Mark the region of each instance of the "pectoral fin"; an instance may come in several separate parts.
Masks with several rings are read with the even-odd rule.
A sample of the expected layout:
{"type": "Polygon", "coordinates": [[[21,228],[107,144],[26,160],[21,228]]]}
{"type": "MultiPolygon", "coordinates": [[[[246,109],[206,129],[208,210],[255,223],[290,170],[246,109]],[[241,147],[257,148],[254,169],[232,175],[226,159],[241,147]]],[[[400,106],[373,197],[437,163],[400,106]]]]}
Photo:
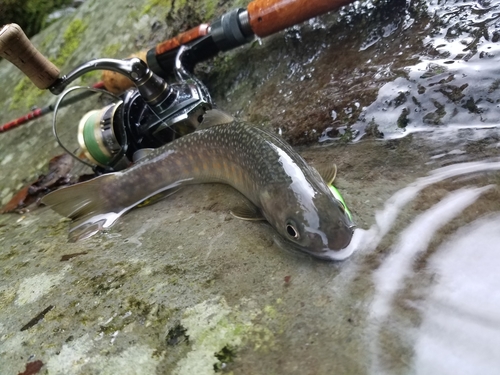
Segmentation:
{"type": "Polygon", "coordinates": [[[171,189],[163,191],[146,199],[137,205],[138,208],[148,206],[168,197],[176,193],[176,192],[180,190],[180,188],[173,188],[175,189],[171,189]]]}
{"type": "Polygon", "coordinates": [[[319,173],[327,185],[331,185],[335,179],[337,172],[337,167],[334,163],[330,165],[317,169],[318,173],[319,173]]]}
{"type": "Polygon", "coordinates": [[[243,206],[239,207],[235,207],[230,211],[233,216],[239,219],[253,221],[265,220],[260,211],[256,206],[249,207],[247,206],[243,206]]]}

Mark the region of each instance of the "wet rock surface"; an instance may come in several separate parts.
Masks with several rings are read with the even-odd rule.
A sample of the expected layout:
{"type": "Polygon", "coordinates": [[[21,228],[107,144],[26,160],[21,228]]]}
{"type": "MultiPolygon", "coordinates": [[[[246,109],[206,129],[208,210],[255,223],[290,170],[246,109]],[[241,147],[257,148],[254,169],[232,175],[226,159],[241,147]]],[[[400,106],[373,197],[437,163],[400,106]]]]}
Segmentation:
{"type": "MultiPolygon", "coordinates": [[[[450,1],[361,2],[200,64],[195,71],[206,84],[219,107],[241,119],[282,134],[315,167],[335,162],[339,171],[336,182],[357,222],[356,252],[344,262],[325,263],[279,247],[268,224],[235,220],[228,211],[245,199],[226,185],[191,186],[156,204],[131,211],[106,233],[78,243],[67,243],[68,220],[45,208],[23,214],[0,215],[0,374],[28,372],[54,374],[212,374],[216,372],[240,374],[497,373],[500,302],[498,298],[500,179],[498,116],[498,16],[500,8],[496,2],[450,1]]],[[[113,7],[99,0],[87,0],[79,9],[32,39],[44,54],[58,60],[63,73],[94,57],[125,57],[245,3],[239,2],[124,1],[113,7]]],[[[61,153],[52,135],[50,115],[0,135],[0,199],[4,204],[16,191],[45,172],[49,159],[61,153]]],[[[56,98],[22,83],[22,74],[5,61],[0,61],[0,124],[26,113],[32,104],[45,105],[56,98]]],[[[64,140],[74,139],[80,116],[100,103],[96,99],[62,110],[57,120],[64,140]]],[[[98,74],[82,78],[83,85],[99,80],[98,74]]]]}

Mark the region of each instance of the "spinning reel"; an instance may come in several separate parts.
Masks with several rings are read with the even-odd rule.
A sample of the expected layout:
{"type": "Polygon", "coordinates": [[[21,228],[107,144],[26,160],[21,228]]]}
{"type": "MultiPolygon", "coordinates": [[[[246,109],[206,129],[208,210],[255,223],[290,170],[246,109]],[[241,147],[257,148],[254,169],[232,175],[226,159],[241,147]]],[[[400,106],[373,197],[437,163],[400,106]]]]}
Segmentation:
{"type": "Polygon", "coordinates": [[[208,91],[202,82],[184,68],[182,64],[182,58],[189,48],[182,45],[178,52],[175,63],[175,71],[177,82],[170,84],[150,70],[145,62],[137,58],[123,60],[109,59],[96,59],[83,64],[61,79],[49,89],[56,94],[62,92],[55,106],[53,120],[53,132],[60,146],[77,159],[93,168],[95,172],[102,173],[124,169],[144,154],[141,150],[159,147],[183,135],[193,132],[202,121],[205,113],[212,108],[212,102],[208,91]],[[104,93],[113,98],[113,102],[98,110],[91,110],[81,118],[78,128],[78,143],[86,158],[82,158],[69,150],[59,136],[57,122],[58,111],[66,96],[77,90],[87,90],[104,93]],[[67,85],[84,74],[96,70],[110,70],[124,75],[134,83],[135,87],[118,96],[111,94],[107,91],[94,88],[77,86],[64,90],[67,85]]]}

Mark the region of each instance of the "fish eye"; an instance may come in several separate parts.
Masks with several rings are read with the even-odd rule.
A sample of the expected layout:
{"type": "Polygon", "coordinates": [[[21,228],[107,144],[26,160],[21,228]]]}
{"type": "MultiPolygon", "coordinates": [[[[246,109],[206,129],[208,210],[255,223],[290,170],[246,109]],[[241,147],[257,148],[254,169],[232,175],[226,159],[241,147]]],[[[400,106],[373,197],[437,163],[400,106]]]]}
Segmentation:
{"type": "Polygon", "coordinates": [[[299,238],[299,234],[298,231],[292,223],[287,223],[286,228],[287,233],[292,237],[295,239],[297,239],[299,238]]]}

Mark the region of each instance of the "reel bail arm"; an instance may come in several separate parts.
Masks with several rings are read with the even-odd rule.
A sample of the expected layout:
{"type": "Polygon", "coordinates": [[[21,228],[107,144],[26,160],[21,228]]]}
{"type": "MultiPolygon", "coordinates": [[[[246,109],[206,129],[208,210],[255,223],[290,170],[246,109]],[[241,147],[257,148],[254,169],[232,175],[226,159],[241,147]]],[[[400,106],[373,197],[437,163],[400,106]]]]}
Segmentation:
{"type": "Polygon", "coordinates": [[[128,78],[134,83],[144,100],[153,107],[160,105],[167,99],[171,91],[165,80],[160,77],[151,71],[145,62],[135,57],[123,60],[104,58],[91,60],[81,65],[57,81],[50,87],[50,91],[57,95],[63,92],[66,87],[72,82],[84,74],[96,70],[107,70],[114,71],[123,75],[128,78]]]}

